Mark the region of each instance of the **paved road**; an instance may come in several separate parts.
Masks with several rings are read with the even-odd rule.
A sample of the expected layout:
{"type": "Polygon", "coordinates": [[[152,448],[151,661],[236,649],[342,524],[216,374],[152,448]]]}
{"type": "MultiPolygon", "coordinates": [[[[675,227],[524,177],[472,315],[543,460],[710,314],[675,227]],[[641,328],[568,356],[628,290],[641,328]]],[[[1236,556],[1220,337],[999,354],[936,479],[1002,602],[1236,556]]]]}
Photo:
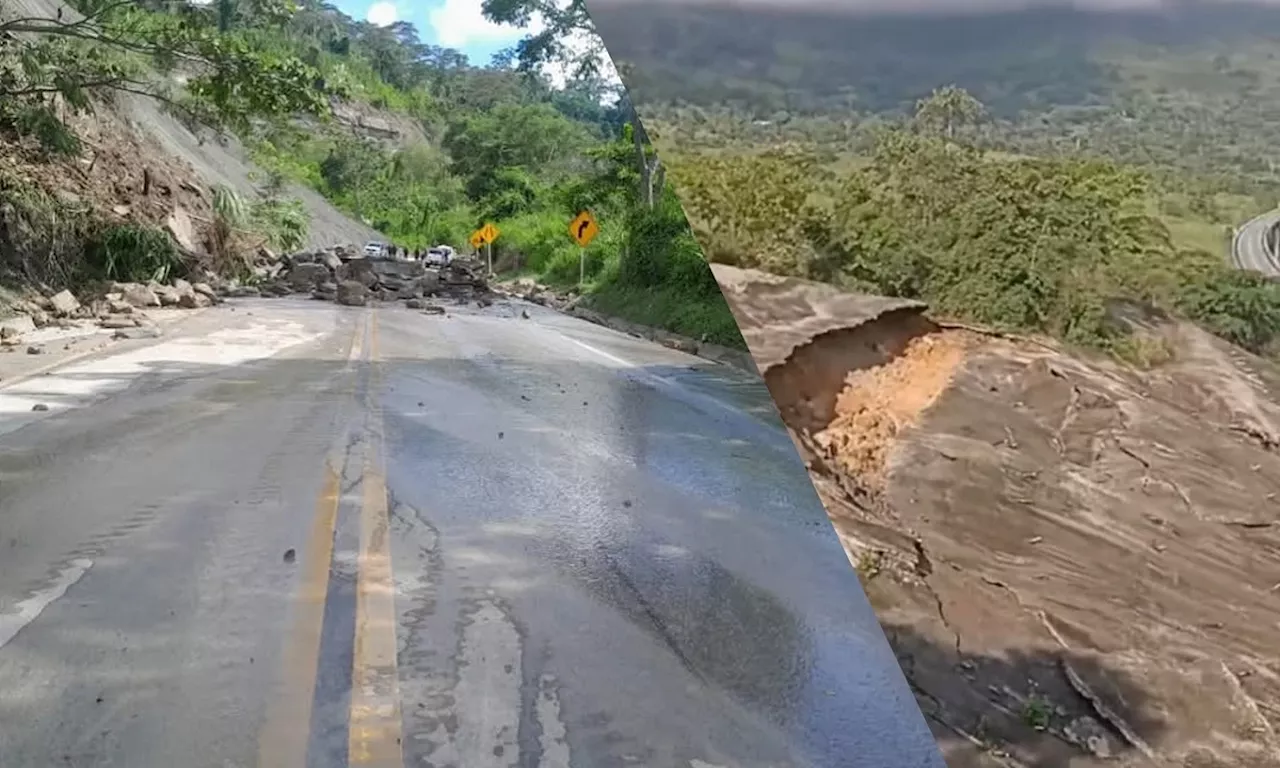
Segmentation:
{"type": "Polygon", "coordinates": [[[1269,253],[1265,238],[1268,232],[1280,223],[1280,211],[1272,211],[1254,218],[1239,227],[1233,241],[1231,258],[1237,268],[1260,272],[1267,275],[1280,275],[1280,265],[1269,253]]]}
{"type": "Polygon", "coordinates": [[[744,376],[535,307],[527,320],[510,304],[431,317],[397,307],[361,310],[283,301],[209,310],[159,342],[127,342],[112,353],[0,388],[0,759],[5,768],[52,765],[208,768],[235,766],[438,766],[546,768],[632,766],[941,766],[935,747],[761,384],[744,376]]]}

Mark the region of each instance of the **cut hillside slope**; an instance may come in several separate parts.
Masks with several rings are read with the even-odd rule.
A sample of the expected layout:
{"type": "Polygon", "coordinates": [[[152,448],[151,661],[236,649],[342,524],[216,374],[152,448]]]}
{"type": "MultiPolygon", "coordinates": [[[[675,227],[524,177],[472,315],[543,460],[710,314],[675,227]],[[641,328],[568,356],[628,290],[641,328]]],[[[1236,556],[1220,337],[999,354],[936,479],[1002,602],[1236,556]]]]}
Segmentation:
{"type": "MultiPolygon", "coordinates": [[[[116,121],[128,125],[151,140],[137,144],[144,152],[153,147],[189,165],[203,184],[226,186],[246,195],[254,194],[256,187],[251,178],[264,175],[247,158],[244,149],[232,138],[224,142],[202,139],[153,100],[142,96],[120,94],[113,106],[100,108],[96,118],[101,121],[116,121]]],[[[311,217],[307,246],[315,248],[381,239],[378,232],[344,214],[313,190],[293,184],[289,193],[303,202],[311,217]]],[[[71,19],[80,16],[71,7],[56,0],[6,0],[2,12],[5,17],[22,16],[71,19]]],[[[138,166],[146,165],[146,155],[134,159],[138,166]]]]}
{"type": "MultiPolygon", "coordinates": [[[[1187,324],[1154,317],[1139,318],[1176,353],[1172,362],[1144,374],[1104,359],[1083,360],[1044,343],[950,329],[932,323],[919,308],[852,313],[842,326],[830,287],[789,281],[791,304],[828,321],[798,338],[795,321],[769,312],[777,281],[717,264],[714,270],[753,350],[762,339],[785,338],[793,351],[761,369],[811,468],[811,474],[951,766],[1095,767],[1104,765],[1251,768],[1280,765],[1280,659],[1273,640],[1280,623],[1280,442],[1280,370],[1187,324]],[[805,360],[825,360],[840,376],[804,376],[805,360]]],[[[844,305],[874,306],[876,297],[845,298],[844,305]]]]}

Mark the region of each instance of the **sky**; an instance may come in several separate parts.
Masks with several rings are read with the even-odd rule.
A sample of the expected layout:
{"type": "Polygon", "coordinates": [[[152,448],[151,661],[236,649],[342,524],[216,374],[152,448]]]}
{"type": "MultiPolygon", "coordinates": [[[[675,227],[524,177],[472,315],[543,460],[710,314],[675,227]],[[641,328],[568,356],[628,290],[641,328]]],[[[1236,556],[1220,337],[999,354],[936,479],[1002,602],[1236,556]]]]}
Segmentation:
{"type": "Polygon", "coordinates": [[[473,63],[479,65],[488,64],[493,54],[512,45],[533,30],[495,25],[484,19],[481,10],[481,0],[337,0],[336,5],[351,17],[385,25],[401,20],[410,22],[417,26],[422,41],[456,49],[466,54],[473,63]]]}
{"type": "MultiPolygon", "coordinates": [[[[910,13],[915,12],[974,12],[1001,11],[1043,7],[1071,7],[1086,11],[1115,11],[1158,10],[1182,5],[1183,0],[661,0],[678,5],[722,6],[729,7],[745,5],[770,8],[776,10],[812,8],[830,10],[910,13]]],[[[657,0],[595,0],[591,6],[598,8],[612,5],[657,4],[657,0]]],[[[1280,0],[1198,0],[1205,5],[1240,3],[1271,5],[1280,5],[1280,0]]]]}

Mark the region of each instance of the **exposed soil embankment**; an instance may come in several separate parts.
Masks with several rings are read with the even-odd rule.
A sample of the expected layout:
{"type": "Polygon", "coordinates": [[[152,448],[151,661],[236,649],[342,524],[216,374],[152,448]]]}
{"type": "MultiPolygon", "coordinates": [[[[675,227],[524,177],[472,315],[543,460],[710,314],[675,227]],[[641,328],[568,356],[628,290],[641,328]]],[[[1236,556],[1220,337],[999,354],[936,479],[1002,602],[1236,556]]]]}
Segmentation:
{"type": "MultiPolygon", "coordinates": [[[[150,208],[183,205],[199,225],[209,209],[208,187],[223,185],[252,196],[262,175],[236,140],[220,140],[208,134],[195,132],[154,100],[130,94],[117,94],[112,104],[99,104],[92,116],[73,121],[76,131],[86,140],[83,156],[64,162],[29,164],[34,178],[51,193],[69,195],[110,215],[151,223],[157,220],[150,208]]],[[[304,202],[310,217],[308,247],[318,248],[379,238],[378,232],[344,214],[312,190],[295,185],[290,193],[304,202]]],[[[7,18],[22,16],[74,20],[81,16],[59,0],[6,0],[0,7],[0,16],[7,18]]],[[[371,110],[348,107],[343,112],[363,115],[361,125],[372,121],[396,131],[402,123],[384,115],[379,123],[371,110]]],[[[8,146],[2,154],[13,156],[17,149],[8,146]]],[[[157,218],[163,222],[168,210],[157,218]]]]}
{"type": "Polygon", "coordinates": [[[814,437],[815,442],[828,453],[838,470],[859,478],[871,490],[883,489],[891,446],[903,430],[916,424],[931,405],[942,395],[975,339],[964,331],[941,331],[913,337],[903,346],[898,356],[880,365],[867,368],[856,368],[848,374],[835,400],[833,417],[814,437]]]}
{"type": "Polygon", "coordinates": [[[1166,321],[1156,329],[1175,356],[1171,362],[1146,373],[1103,359],[1081,359],[1049,345],[939,327],[918,306],[893,308],[874,297],[833,298],[832,288],[789,281],[789,305],[775,314],[768,306],[778,282],[716,266],[734,308],[773,394],[807,457],[813,478],[951,766],[1023,765],[1050,768],[1112,765],[1247,768],[1280,765],[1280,743],[1274,730],[1280,710],[1280,456],[1276,453],[1280,370],[1187,324],[1166,321]]]}

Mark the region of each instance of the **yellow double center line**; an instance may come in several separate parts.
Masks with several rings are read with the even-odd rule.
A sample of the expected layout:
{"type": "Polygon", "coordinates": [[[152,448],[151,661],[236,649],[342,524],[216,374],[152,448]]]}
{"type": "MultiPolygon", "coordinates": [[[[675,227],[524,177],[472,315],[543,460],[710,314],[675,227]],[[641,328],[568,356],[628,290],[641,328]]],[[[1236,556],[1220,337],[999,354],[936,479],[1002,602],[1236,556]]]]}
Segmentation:
{"type": "MultiPolygon", "coordinates": [[[[362,360],[371,368],[364,403],[366,422],[360,442],[363,446],[355,630],[349,722],[348,765],[378,768],[403,768],[402,731],[397,663],[396,619],[389,535],[390,522],[385,472],[385,437],[382,411],[375,394],[379,374],[376,314],[369,310],[358,323],[346,361],[349,371],[362,360]]],[[[328,458],[308,544],[304,554],[298,613],[285,649],[281,687],[271,704],[259,741],[259,768],[302,768],[306,766],[335,531],[341,497],[342,469],[346,463],[347,435],[340,435],[328,458]]],[[[355,376],[347,393],[355,396],[355,376]]]]}
{"type": "Polygon", "coordinates": [[[385,473],[385,436],[382,410],[374,394],[379,377],[377,317],[371,313],[369,334],[371,375],[365,403],[368,413],[362,481],[363,497],[360,519],[360,551],[358,563],[356,622],[349,730],[349,765],[403,768],[400,700],[398,686],[395,592],[390,550],[390,522],[385,473]]]}

